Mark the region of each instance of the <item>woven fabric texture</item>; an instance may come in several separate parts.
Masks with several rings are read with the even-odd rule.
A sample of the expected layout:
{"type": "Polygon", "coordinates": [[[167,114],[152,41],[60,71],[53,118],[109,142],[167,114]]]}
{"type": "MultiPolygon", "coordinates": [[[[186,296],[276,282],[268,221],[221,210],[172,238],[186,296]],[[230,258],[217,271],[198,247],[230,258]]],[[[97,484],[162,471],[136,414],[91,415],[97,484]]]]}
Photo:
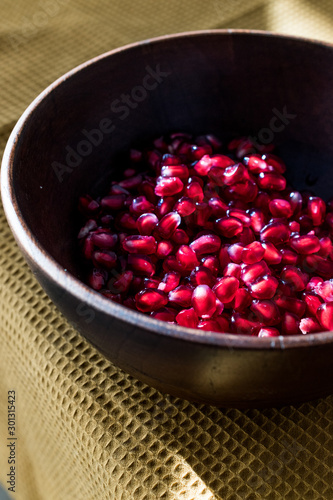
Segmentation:
{"type": "MultiPolygon", "coordinates": [[[[110,363],[81,337],[67,322],[45,294],[28,268],[13,238],[0,207],[0,480],[7,490],[8,457],[7,436],[7,392],[16,390],[17,432],[17,469],[16,492],[11,495],[20,500],[151,500],[160,499],[213,500],[264,499],[275,500],[333,500],[333,396],[297,407],[260,410],[222,410],[166,396],[134,379],[110,363]]],[[[0,142],[1,152],[15,122],[32,99],[50,83],[65,72],[92,57],[126,43],[171,32],[222,27],[269,29],[333,41],[333,8],[330,0],[317,3],[306,0],[249,1],[233,0],[180,1],[176,0],[90,0],[2,0],[0,26],[1,91],[0,96],[0,142]]]]}

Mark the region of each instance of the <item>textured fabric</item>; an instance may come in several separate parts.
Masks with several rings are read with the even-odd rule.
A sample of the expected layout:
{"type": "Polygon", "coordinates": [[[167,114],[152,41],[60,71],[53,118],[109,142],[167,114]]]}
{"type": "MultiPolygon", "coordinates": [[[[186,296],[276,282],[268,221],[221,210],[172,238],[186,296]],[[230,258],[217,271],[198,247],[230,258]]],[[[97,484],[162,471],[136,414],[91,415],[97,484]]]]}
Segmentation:
{"type": "MultiPolygon", "coordinates": [[[[333,500],[333,397],[295,407],[261,410],[222,410],[166,396],[127,375],[109,362],[84,340],[66,321],[44,293],[27,267],[12,237],[1,208],[0,211],[0,481],[5,484],[8,471],[7,391],[16,390],[17,432],[17,477],[15,498],[22,500],[101,500],[207,499],[333,500]]],[[[182,1],[176,0],[103,1],[65,0],[1,0],[0,37],[1,90],[0,95],[0,145],[2,149],[13,125],[27,105],[46,86],[66,71],[95,55],[132,41],[178,31],[223,27],[270,29],[333,41],[333,8],[330,0],[317,3],[306,0],[251,1],[231,0],[182,1]]]]}

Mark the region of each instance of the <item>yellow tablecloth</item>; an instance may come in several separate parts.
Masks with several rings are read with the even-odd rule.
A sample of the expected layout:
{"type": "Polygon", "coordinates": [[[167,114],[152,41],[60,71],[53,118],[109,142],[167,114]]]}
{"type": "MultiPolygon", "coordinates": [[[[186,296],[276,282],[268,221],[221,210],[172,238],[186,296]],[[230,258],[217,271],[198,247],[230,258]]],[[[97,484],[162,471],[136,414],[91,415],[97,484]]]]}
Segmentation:
{"type": "MultiPolygon", "coordinates": [[[[333,500],[333,397],[295,407],[261,410],[222,410],[165,396],[129,376],[106,360],[70,326],[44,293],[27,267],[13,239],[1,209],[0,219],[0,480],[7,490],[8,459],[7,391],[16,390],[16,492],[11,495],[19,500],[198,499],[333,500]]],[[[317,3],[307,0],[248,1],[232,0],[183,1],[179,0],[102,0],[1,0],[0,55],[1,79],[0,104],[0,144],[2,149],[15,122],[25,108],[40,91],[67,70],[96,55],[129,42],[172,32],[221,27],[234,27],[276,30],[329,40],[333,40],[333,8],[330,0],[317,3]]]]}

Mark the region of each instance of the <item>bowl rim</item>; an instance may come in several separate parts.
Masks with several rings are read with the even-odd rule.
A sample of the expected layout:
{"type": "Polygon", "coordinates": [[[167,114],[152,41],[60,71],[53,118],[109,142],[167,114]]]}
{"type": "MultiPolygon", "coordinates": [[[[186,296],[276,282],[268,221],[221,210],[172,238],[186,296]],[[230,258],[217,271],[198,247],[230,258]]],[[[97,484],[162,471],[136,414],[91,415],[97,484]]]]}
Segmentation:
{"type": "Polygon", "coordinates": [[[229,349],[272,350],[281,350],[301,347],[318,346],[333,343],[333,331],[323,332],[314,334],[261,338],[249,335],[204,331],[166,323],[111,301],[94,290],[69,273],[50,255],[33,235],[23,217],[15,193],[15,189],[13,181],[14,159],[19,142],[20,134],[38,106],[43,100],[47,99],[54,89],[68,80],[79,72],[86,69],[102,60],[119,53],[149,44],[158,44],[171,39],[204,36],[235,36],[244,35],[260,37],[272,37],[289,40],[296,40],[300,42],[319,45],[333,49],[333,44],[308,38],[259,30],[231,29],[213,29],[182,32],[165,35],[136,42],[105,52],[77,66],[57,79],[39,94],[25,110],[14,127],[7,142],[3,156],[1,170],[1,193],[5,214],[12,232],[23,254],[53,282],[81,303],[94,310],[127,322],[155,334],[191,342],[229,349]]]}

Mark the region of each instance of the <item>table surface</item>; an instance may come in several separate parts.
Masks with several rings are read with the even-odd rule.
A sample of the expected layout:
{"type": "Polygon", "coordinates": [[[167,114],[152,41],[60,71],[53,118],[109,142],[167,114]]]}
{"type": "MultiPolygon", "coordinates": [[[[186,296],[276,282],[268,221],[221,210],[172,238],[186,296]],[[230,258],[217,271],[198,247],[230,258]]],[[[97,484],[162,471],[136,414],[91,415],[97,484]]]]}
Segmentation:
{"type": "MultiPolygon", "coordinates": [[[[23,500],[191,499],[255,499],[312,500],[333,499],[333,397],[293,407],[259,410],[225,410],[191,403],[162,394],[127,375],[109,362],[91,346],[70,326],[44,293],[25,263],[9,229],[3,213],[0,208],[0,480],[5,486],[8,471],[7,391],[15,390],[16,397],[16,490],[12,497],[23,500]]],[[[2,151],[13,125],[25,108],[40,91],[62,74],[93,56],[130,42],[172,32],[223,27],[275,30],[333,41],[333,4],[327,0],[318,4],[309,0],[248,1],[234,0],[183,1],[169,0],[110,1],[60,0],[3,0],[0,24],[1,91],[0,96],[0,146],[2,151]]]]}

